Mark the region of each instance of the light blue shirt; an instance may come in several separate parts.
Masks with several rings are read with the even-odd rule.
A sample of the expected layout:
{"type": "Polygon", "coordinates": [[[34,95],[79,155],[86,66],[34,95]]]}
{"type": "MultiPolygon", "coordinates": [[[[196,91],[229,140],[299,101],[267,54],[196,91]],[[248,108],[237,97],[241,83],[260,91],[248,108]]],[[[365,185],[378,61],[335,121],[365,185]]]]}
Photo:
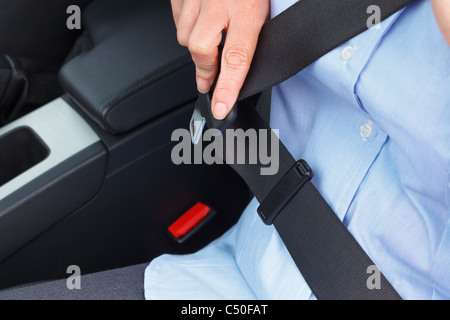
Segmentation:
{"type": "MultiPolygon", "coordinates": [[[[305,158],[315,171],[314,184],[360,244],[404,299],[450,299],[450,50],[436,24],[429,0],[420,0],[381,23],[381,28],[369,30],[334,50],[294,77],[273,89],[271,126],[279,129],[281,139],[296,159],[305,158]]],[[[195,254],[187,255],[164,255],[151,262],[145,274],[145,294],[147,299],[315,299],[273,226],[265,226],[256,213],[257,201],[252,200],[238,223],[223,236],[195,254]]],[[[284,10],[295,0],[272,1],[272,17],[284,10]]]]}

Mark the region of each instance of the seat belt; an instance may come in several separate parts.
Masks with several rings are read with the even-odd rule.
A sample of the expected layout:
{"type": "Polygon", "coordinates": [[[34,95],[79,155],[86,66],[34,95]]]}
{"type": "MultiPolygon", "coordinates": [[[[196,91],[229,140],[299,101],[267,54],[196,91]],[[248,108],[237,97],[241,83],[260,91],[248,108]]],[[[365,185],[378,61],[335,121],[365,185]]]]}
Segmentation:
{"type": "MultiPolygon", "coordinates": [[[[223,158],[244,180],[260,203],[258,212],[263,222],[269,225],[273,224],[302,275],[317,299],[326,300],[401,300],[400,296],[381,272],[379,272],[379,287],[368,286],[368,281],[375,265],[323,198],[311,182],[313,172],[305,160],[296,161],[268,125],[252,106],[251,99],[244,99],[274,86],[290,78],[330,51],[359,34],[367,30],[368,8],[376,4],[381,11],[381,21],[414,1],[412,0],[301,0],[266,24],[262,29],[252,65],[239,97],[238,111],[218,123],[211,114],[211,108],[201,107],[202,98],[197,104],[196,113],[201,112],[207,127],[221,129],[223,141],[223,158]],[[228,146],[235,145],[234,141],[227,141],[226,129],[246,131],[252,129],[260,133],[266,132],[265,141],[276,141],[279,146],[279,171],[274,175],[261,175],[261,169],[264,165],[259,158],[255,164],[238,164],[238,153],[244,153],[247,160],[253,151],[245,143],[244,150],[236,150],[228,146]],[[227,155],[227,151],[234,153],[227,155]]],[[[267,143],[270,155],[272,143],[267,143]]]]}
{"type": "Polygon", "coordinates": [[[406,6],[414,2],[414,0],[300,0],[265,24],[261,31],[252,64],[238,99],[241,100],[275,86],[290,78],[329,52],[358,35],[368,30],[368,22],[372,23],[376,13],[379,7],[380,21],[384,20],[406,6]]]}

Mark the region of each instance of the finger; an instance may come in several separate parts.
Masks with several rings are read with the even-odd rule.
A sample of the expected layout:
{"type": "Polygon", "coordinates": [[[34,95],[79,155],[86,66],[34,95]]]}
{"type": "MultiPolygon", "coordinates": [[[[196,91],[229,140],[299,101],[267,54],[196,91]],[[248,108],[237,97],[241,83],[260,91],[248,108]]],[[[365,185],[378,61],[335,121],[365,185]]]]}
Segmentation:
{"type": "Polygon", "coordinates": [[[433,7],[434,13],[438,24],[440,28],[442,33],[448,44],[450,47],[450,0],[432,0],[431,2],[433,7]]]}
{"type": "Polygon", "coordinates": [[[264,20],[260,20],[238,17],[230,22],[222,57],[220,74],[215,89],[212,101],[213,111],[215,118],[221,120],[225,118],[235,104],[249,70],[257,44],[258,39],[264,20]]]}
{"type": "Polygon", "coordinates": [[[189,41],[189,51],[191,52],[192,58],[196,66],[197,82],[198,91],[205,93],[209,91],[218,71],[218,47],[222,39],[222,31],[227,27],[227,15],[225,15],[219,6],[212,6],[209,8],[202,9],[196,24],[192,31],[189,41]]]}
{"type": "Polygon", "coordinates": [[[172,14],[173,12],[174,21],[177,28],[178,26],[178,22],[181,12],[183,5],[184,0],[171,0],[172,14]]]}
{"type": "Polygon", "coordinates": [[[194,27],[197,22],[200,12],[200,1],[196,0],[185,0],[183,4],[181,12],[178,20],[177,27],[177,34],[178,42],[183,46],[188,47],[189,41],[192,31],[194,27]]]}

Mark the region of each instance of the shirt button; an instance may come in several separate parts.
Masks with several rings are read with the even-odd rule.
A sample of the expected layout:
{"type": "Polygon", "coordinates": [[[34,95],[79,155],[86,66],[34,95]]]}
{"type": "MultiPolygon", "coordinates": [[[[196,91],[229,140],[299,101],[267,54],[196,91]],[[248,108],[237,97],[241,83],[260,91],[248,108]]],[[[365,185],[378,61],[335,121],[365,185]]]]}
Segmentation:
{"type": "Polygon", "coordinates": [[[356,50],[356,47],[352,46],[346,46],[348,47],[344,48],[341,54],[341,57],[344,62],[346,62],[352,58],[356,50]]]}
{"type": "Polygon", "coordinates": [[[374,130],[373,126],[371,122],[368,122],[364,124],[360,127],[360,133],[363,139],[369,139],[373,136],[374,132],[374,130]]]}

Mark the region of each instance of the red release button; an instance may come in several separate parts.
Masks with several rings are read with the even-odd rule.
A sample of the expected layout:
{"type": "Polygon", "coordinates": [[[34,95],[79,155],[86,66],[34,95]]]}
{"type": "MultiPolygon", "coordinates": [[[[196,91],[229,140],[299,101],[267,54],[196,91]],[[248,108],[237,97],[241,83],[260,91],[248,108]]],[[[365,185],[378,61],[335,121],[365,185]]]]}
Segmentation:
{"type": "Polygon", "coordinates": [[[171,225],[168,229],[171,234],[176,238],[180,238],[188,233],[204,219],[205,219],[211,209],[203,203],[198,203],[194,206],[182,216],[171,225]]]}

